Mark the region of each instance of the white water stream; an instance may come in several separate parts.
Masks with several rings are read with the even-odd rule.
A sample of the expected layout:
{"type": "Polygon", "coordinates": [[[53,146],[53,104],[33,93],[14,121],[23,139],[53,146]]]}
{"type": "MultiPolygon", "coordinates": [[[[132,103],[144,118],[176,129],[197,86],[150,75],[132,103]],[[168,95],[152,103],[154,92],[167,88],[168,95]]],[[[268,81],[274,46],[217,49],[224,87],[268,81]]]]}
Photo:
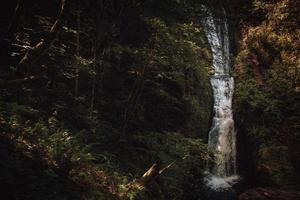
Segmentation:
{"type": "Polygon", "coordinates": [[[214,76],[213,74],[210,79],[213,90],[214,102],[214,115],[212,127],[209,133],[208,144],[209,149],[215,152],[214,155],[214,162],[208,166],[209,174],[206,179],[207,185],[214,189],[219,189],[231,187],[231,184],[239,178],[236,174],[236,133],[234,129],[234,124],[232,110],[232,99],[234,88],[234,82],[233,77],[230,76],[230,64],[229,37],[227,20],[225,15],[225,11],[223,11],[223,16],[215,17],[211,11],[207,8],[203,6],[203,12],[206,14],[202,21],[205,33],[212,51],[214,76]]]}

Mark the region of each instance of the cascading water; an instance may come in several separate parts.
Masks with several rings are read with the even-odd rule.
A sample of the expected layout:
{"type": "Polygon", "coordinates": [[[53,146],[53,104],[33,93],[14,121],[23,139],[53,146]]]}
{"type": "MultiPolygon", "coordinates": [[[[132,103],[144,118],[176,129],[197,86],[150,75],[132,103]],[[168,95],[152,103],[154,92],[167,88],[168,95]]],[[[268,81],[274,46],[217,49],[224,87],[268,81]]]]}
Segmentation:
{"type": "Polygon", "coordinates": [[[233,181],[237,179],[236,170],[236,133],[234,129],[234,124],[232,112],[232,99],[234,87],[234,82],[233,77],[230,76],[230,70],[229,39],[227,19],[226,18],[224,8],[221,15],[217,19],[209,9],[203,6],[203,11],[205,15],[202,20],[205,33],[212,51],[214,75],[212,75],[210,79],[213,90],[214,100],[214,115],[212,127],[209,133],[208,144],[209,149],[215,152],[214,155],[214,162],[208,166],[209,174],[206,181],[209,186],[214,189],[228,188],[233,181]]]}

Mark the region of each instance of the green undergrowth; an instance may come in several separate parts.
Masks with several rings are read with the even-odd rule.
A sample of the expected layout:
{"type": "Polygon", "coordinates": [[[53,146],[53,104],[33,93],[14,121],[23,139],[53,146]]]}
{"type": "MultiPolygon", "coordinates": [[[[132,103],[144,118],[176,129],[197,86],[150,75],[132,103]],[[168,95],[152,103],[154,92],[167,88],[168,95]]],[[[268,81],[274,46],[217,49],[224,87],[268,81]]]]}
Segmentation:
{"type": "Polygon", "coordinates": [[[194,181],[201,180],[202,170],[207,159],[206,147],[200,139],[188,138],[179,133],[165,132],[146,132],[136,133],[120,141],[115,141],[115,138],[101,142],[93,143],[82,140],[82,132],[73,132],[67,129],[59,122],[55,116],[51,116],[47,119],[42,113],[35,109],[18,104],[8,104],[1,102],[1,112],[0,121],[2,130],[1,139],[1,186],[7,189],[7,195],[14,199],[116,199],[183,199],[191,191],[195,190],[198,185],[194,185],[189,179],[194,181]],[[148,169],[155,162],[161,168],[173,163],[168,169],[147,187],[137,182],[148,169]]]}
{"type": "Polygon", "coordinates": [[[274,2],[267,2],[256,0],[253,4],[252,10],[257,17],[255,23],[247,18],[243,19],[243,40],[240,44],[240,50],[236,58],[235,67],[236,86],[234,100],[234,110],[239,134],[243,134],[245,139],[241,149],[250,156],[250,164],[244,167],[254,166],[251,173],[255,172],[255,180],[256,184],[281,186],[295,186],[299,185],[300,165],[299,154],[300,143],[299,122],[300,122],[299,85],[300,76],[299,71],[300,48],[299,41],[299,35],[300,27],[297,19],[299,11],[299,2],[287,0],[282,0],[274,2]]]}

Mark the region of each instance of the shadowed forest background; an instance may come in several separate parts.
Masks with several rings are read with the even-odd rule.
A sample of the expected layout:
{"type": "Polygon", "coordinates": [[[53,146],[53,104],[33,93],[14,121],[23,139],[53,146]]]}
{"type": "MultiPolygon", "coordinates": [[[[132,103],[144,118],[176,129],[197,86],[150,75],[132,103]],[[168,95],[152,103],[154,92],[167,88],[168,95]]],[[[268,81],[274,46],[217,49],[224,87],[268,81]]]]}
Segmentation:
{"type": "Polygon", "coordinates": [[[14,200],[61,200],[65,199],[108,200],[128,199],[141,200],[200,200],[210,199],[202,181],[207,162],[211,160],[212,152],[208,152],[206,143],[213,116],[213,97],[209,76],[213,74],[211,50],[200,22],[203,15],[200,5],[204,4],[218,12],[222,6],[227,11],[231,41],[232,73],[235,79],[235,91],[233,101],[233,112],[237,132],[238,172],[243,178],[243,185],[235,190],[240,199],[246,199],[241,193],[248,189],[260,187],[280,190],[278,197],[284,190],[286,199],[297,199],[299,194],[300,168],[300,0],[262,0],[230,1],[206,0],[61,0],[42,1],[34,0],[11,0],[1,7],[0,17],[0,177],[1,199],[14,200]]]}

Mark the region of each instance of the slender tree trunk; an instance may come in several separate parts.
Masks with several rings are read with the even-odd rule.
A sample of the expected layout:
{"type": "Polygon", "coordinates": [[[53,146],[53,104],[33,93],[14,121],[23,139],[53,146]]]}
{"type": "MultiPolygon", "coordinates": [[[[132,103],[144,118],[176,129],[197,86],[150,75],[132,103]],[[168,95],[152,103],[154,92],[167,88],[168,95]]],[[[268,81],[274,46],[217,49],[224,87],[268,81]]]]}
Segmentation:
{"type": "Polygon", "coordinates": [[[143,67],[138,74],[138,75],[132,87],[127,100],[127,105],[124,112],[123,119],[123,124],[120,138],[122,138],[127,128],[128,123],[130,120],[130,114],[135,111],[136,108],[140,97],[142,93],[144,85],[145,76],[147,69],[149,66],[152,59],[153,53],[151,50],[149,57],[149,60],[145,63],[143,67]]]}
{"type": "Polygon", "coordinates": [[[77,43],[76,50],[76,57],[77,57],[76,61],[75,78],[75,98],[79,97],[78,96],[79,90],[79,59],[78,61],[80,54],[80,1],[78,0],[78,4],[77,17],[77,28],[76,45],[77,43]]]}
{"type": "Polygon", "coordinates": [[[147,69],[151,64],[154,54],[154,50],[156,47],[157,36],[156,34],[153,46],[149,53],[148,59],[141,70],[140,70],[134,83],[132,87],[127,100],[127,104],[124,113],[123,118],[122,131],[121,129],[120,140],[121,140],[123,136],[126,131],[128,124],[128,123],[130,120],[130,114],[135,111],[136,108],[140,97],[142,93],[144,85],[145,76],[147,69]]]}
{"type": "Polygon", "coordinates": [[[93,116],[94,104],[95,100],[95,96],[96,82],[96,75],[97,75],[96,71],[96,67],[97,63],[96,65],[97,60],[96,47],[94,47],[93,50],[93,66],[92,71],[93,69],[92,78],[92,87],[91,96],[90,113],[90,118],[94,117],[93,116]]]}
{"type": "Polygon", "coordinates": [[[7,30],[6,37],[7,39],[11,39],[18,28],[20,18],[21,18],[23,6],[23,2],[22,0],[18,0],[15,8],[13,16],[7,30]]]}

